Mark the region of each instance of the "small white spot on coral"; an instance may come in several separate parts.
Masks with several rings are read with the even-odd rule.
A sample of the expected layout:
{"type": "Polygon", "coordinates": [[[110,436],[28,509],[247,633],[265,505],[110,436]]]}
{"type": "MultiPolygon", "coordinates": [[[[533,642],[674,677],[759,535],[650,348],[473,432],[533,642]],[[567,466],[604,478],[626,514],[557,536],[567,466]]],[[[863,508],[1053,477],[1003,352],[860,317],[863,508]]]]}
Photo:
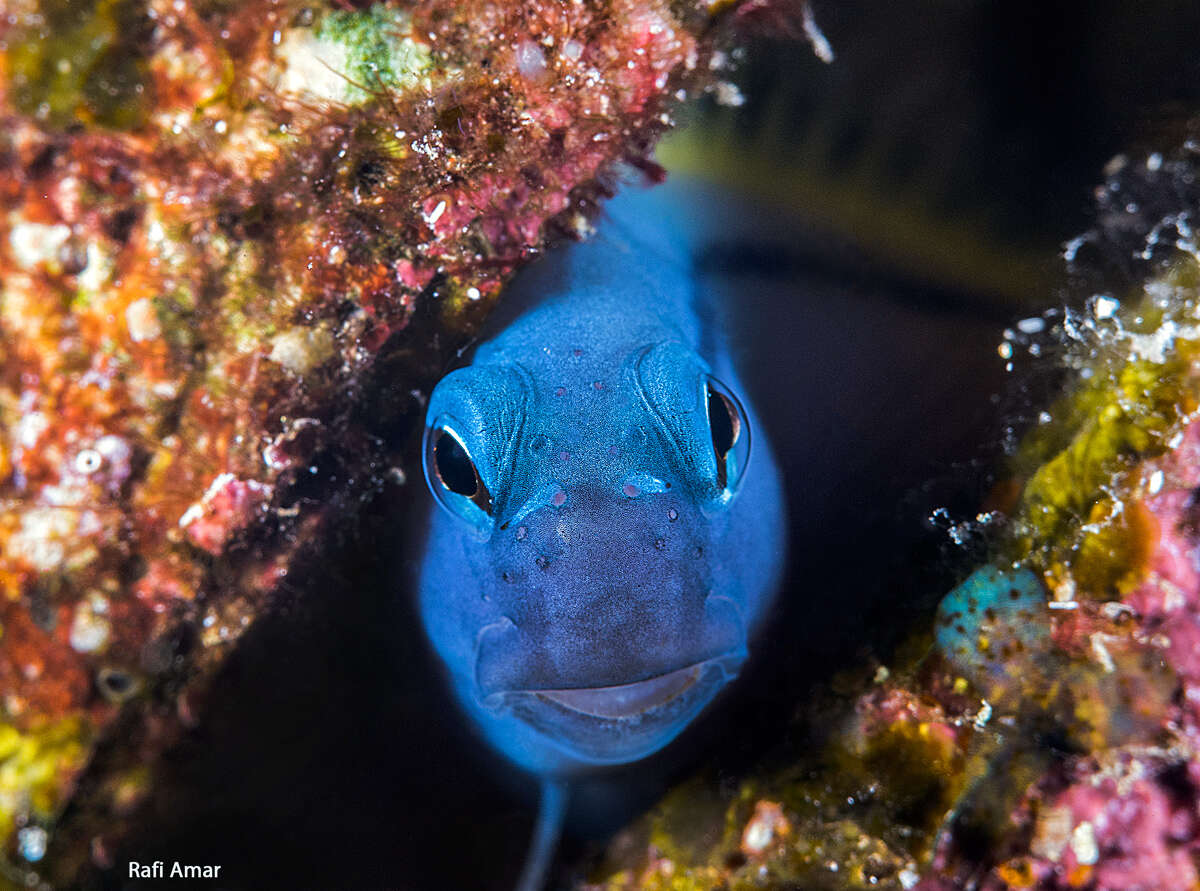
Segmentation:
{"type": "Polygon", "coordinates": [[[14,432],[17,443],[23,448],[31,448],[35,446],[42,433],[49,427],[49,420],[42,412],[30,411],[22,415],[15,426],[14,432]]]}
{"type": "Polygon", "coordinates": [[[74,464],[76,471],[85,475],[89,475],[100,469],[103,464],[103,459],[99,452],[94,449],[83,449],[76,456],[74,464]]]}
{"type": "Polygon", "coordinates": [[[1093,314],[1096,319],[1101,320],[1112,318],[1120,307],[1120,302],[1114,298],[1102,295],[1095,297],[1093,302],[1092,309],[1093,314]]]}
{"type": "Polygon", "coordinates": [[[71,234],[70,228],[64,224],[49,225],[18,220],[11,224],[9,241],[14,261],[23,268],[31,269],[41,264],[48,264],[56,262],[61,249],[71,234]]]}
{"type": "Polygon", "coordinates": [[[69,639],[71,647],[78,652],[85,653],[95,652],[103,648],[109,639],[111,627],[106,615],[108,611],[108,601],[101,595],[95,594],[77,606],[70,630],[69,639]]]}
{"type": "Polygon", "coordinates": [[[1153,334],[1130,334],[1129,339],[1134,355],[1142,359],[1158,364],[1165,362],[1167,352],[1172,346],[1176,337],[1180,333],[1177,325],[1172,321],[1165,321],[1153,334]]]}
{"type": "Polygon", "coordinates": [[[1082,865],[1092,865],[1097,862],[1099,854],[1093,824],[1085,820],[1076,826],[1071,836],[1071,847],[1078,862],[1082,865]]]}
{"type": "Polygon", "coordinates": [[[186,527],[203,516],[206,504],[212,500],[225,486],[237,479],[233,473],[224,472],[215,477],[200,501],[192,504],[184,513],[178,522],[179,527],[186,527]]]}
{"type": "Polygon", "coordinates": [[[18,847],[23,858],[30,863],[38,862],[44,857],[48,842],[48,833],[44,828],[36,826],[26,826],[17,833],[18,847]]]}
{"type": "Polygon", "coordinates": [[[741,107],[746,101],[744,96],[736,85],[730,82],[724,81],[720,81],[715,84],[713,88],[713,96],[717,104],[726,107],[741,107]]]}
{"type": "Polygon", "coordinates": [[[21,527],[9,537],[7,551],[10,556],[23,561],[36,570],[46,572],[59,568],[67,559],[66,541],[78,536],[77,521],[78,514],[74,509],[62,508],[34,508],[24,512],[21,518],[21,527]]]}
{"type": "Polygon", "coordinates": [[[327,329],[296,326],[277,335],[273,340],[269,359],[277,363],[293,374],[301,376],[332,357],[334,350],[333,336],[327,329]]]}
{"type": "Polygon", "coordinates": [[[532,80],[540,79],[546,71],[546,60],[542,48],[536,43],[528,39],[520,42],[516,48],[516,59],[518,69],[522,76],[532,80]]]}
{"type": "Polygon", "coordinates": [[[283,73],[278,86],[281,92],[296,94],[306,93],[313,96],[344,102],[350,96],[352,87],[344,73],[351,69],[351,54],[349,48],[335,41],[321,41],[308,29],[290,29],[278,45],[277,56],[282,63],[283,73]]]}
{"type": "Polygon", "coordinates": [[[161,335],[162,331],[156,310],[152,300],[148,298],[142,298],[130,304],[125,310],[125,319],[130,338],[135,342],[141,342],[156,339],[161,335]]]}
{"type": "Polygon", "coordinates": [[[973,725],[976,730],[983,730],[991,719],[993,712],[993,707],[986,699],[981,701],[981,705],[973,720],[973,725]]]}
{"type": "Polygon", "coordinates": [[[1097,661],[1102,667],[1106,673],[1114,673],[1116,666],[1104,642],[1104,635],[1097,632],[1092,634],[1090,640],[1092,652],[1097,661]]]}
{"type": "Polygon", "coordinates": [[[447,208],[447,202],[441,199],[437,204],[430,212],[424,215],[427,223],[431,226],[435,224],[441,217],[447,208]]]}
{"type": "Polygon", "coordinates": [[[109,281],[114,268],[114,260],[101,247],[98,243],[93,241],[87,244],[86,252],[87,260],[85,268],[77,275],[76,282],[81,291],[85,293],[95,293],[100,291],[109,281]]]}
{"type": "Polygon", "coordinates": [[[741,851],[748,856],[761,855],[775,838],[789,835],[791,828],[780,804],[767,800],[760,800],[756,804],[754,813],[744,829],[741,840],[741,851]]]}

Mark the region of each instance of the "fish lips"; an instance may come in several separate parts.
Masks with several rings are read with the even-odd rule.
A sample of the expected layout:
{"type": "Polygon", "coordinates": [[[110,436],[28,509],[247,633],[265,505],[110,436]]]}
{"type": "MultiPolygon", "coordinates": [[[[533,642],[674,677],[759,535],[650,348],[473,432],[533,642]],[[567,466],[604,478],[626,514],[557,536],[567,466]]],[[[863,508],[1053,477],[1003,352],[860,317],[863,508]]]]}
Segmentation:
{"type": "Polygon", "coordinates": [[[524,723],[581,761],[598,765],[625,763],[645,757],[667,744],[693,720],[728,682],[735,678],[747,656],[745,646],[656,676],[629,683],[596,687],[505,690],[490,693],[479,700],[483,708],[498,717],[508,714],[524,723]]]}

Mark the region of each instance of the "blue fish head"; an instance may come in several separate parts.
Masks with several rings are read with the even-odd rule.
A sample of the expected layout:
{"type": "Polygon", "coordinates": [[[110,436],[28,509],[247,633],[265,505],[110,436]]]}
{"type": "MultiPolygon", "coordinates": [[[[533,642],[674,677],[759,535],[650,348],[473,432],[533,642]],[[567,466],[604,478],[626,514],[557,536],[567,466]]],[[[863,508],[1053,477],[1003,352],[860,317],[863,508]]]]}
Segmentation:
{"type": "MultiPolygon", "coordinates": [[[[518,764],[541,775],[566,774],[593,766],[625,763],[647,756],[673,740],[735,676],[747,656],[751,630],[765,609],[780,571],[783,545],[781,495],[773,457],[742,400],[693,349],[675,339],[641,342],[595,336],[554,339],[567,345],[514,354],[502,347],[482,347],[474,364],[451,373],[436,386],[428,406],[424,463],[428,485],[442,509],[434,511],[420,577],[421,611],[426,630],[451,676],[458,699],[490,742],[518,764]]],[[[574,323],[601,330],[620,323],[616,319],[592,318],[574,323]]],[[[524,342],[538,344],[536,316],[524,342]]]]}

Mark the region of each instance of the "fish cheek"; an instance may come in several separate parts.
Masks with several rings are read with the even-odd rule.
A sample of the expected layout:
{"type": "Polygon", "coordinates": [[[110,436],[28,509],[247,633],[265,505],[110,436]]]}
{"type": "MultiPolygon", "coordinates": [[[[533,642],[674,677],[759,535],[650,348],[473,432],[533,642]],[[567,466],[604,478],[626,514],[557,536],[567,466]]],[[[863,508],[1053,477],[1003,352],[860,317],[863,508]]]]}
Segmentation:
{"type": "Polygon", "coordinates": [[[505,583],[499,576],[493,542],[480,542],[458,519],[435,507],[419,580],[422,621],[436,649],[456,677],[473,679],[478,639],[482,629],[503,619],[510,611],[506,594],[522,586],[518,583],[505,583]]]}

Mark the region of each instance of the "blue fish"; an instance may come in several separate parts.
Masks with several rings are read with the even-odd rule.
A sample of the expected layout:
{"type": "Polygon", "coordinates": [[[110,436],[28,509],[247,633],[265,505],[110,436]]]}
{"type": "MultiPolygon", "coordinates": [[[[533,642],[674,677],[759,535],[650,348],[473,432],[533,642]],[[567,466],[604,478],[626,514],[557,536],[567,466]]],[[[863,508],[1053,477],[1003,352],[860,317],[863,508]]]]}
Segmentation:
{"type": "Polygon", "coordinates": [[[834,665],[859,645],[881,598],[903,596],[915,569],[900,560],[923,533],[914,507],[940,495],[909,493],[976,451],[1005,373],[995,348],[1007,310],[916,281],[898,281],[851,246],[825,236],[794,213],[689,180],[648,189],[629,188],[607,205],[594,238],[553,252],[521,273],[492,316],[467,366],[450,372],[434,389],[427,409],[424,465],[435,501],[419,563],[419,610],[464,713],[492,746],[541,781],[543,802],[521,889],[539,888],[564,818],[568,792],[596,769],[644,759],[676,738],[740,672],[769,620],[780,642],[760,683],[788,688],[817,665],[834,665]],[[776,597],[787,550],[787,597],[776,597]]]}
{"type": "Polygon", "coordinates": [[[785,557],[785,513],[779,472],[772,448],[738,376],[710,292],[696,286],[695,233],[686,204],[659,189],[629,192],[609,204],[598,236],[554,253],[517,278],[468,365],[445,376],[432,392],[426,418],[424,465],[428,485],[436,500],[419,577],[420,616],[461,706],[491,745],[543,783],[541,813],[520,888],[540,888],[563,820],[569,781],[600,767],[635,762],[666,746],[736,677],[778,585],[785,557]]]}

